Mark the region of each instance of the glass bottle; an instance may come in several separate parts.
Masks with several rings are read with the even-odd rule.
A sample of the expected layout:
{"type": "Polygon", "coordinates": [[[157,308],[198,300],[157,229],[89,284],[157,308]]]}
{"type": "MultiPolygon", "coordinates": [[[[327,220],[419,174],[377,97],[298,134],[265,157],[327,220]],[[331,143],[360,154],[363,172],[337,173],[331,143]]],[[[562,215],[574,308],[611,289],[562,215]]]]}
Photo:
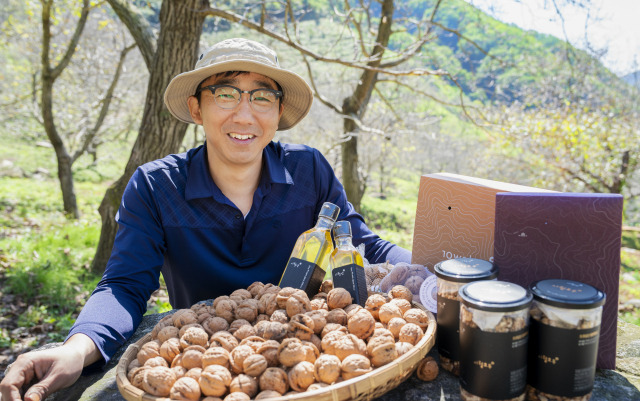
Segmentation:
{"type": "Polygon", "coordinates": [[[317,293],[329,267],[329,259],[334,246],[331,237],[331,230],[340,211],[339,207],[329,202],[325,202],[320,211],[317,223],[312,229],[306,231],[299,236],[283,273],[279,284],[280,288],[289,287],[299,288],[305,290],[311,299],[317,293]]]}
{"type": "Polygon", "coordinates": [[[366,278],[363,265],[363,258],[359,251],[352,245],[352,235],[350,223],[347,221],[338,221],[334,227],[334,237],[336,242],[336,246],[331,255],[330,262],[330,273],[333,280],[333,284],[334,288],[340,287],[347,289],[353,298],[353,302],[364,306],[367,299],[367,295],[366,278]]]}

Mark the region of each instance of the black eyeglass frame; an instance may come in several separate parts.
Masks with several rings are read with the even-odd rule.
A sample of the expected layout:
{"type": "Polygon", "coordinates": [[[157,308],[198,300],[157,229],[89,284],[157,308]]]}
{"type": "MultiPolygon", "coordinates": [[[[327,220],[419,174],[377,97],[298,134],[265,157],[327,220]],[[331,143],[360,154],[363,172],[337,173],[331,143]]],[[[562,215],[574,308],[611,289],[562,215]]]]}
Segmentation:
{"type": "MultiPolygon", "coordinates": [[[[214,100],[219,107],[229,110],[235,108],[241,102],[243,93],[247,93],[249,96],[249,101],[253,108],[252,96],[254,92],[263,91],[267,91],[272,93],[276,96],[276,100],[283,98],[283,92],[279,90],[276,90],[268,88],[258,88],[250,91],[242,90],[234,86],[226,84],[221,84],[219,85],[210,85],[197,88],[195,95],[193,95],[197,97],[203,90],[208,90],[214,95],[217,88],[224,87],[232,88],[240,93],[240,96],[235,106],[231,108],[225,108],[220,105],[214,97],[214,100]]],[[[273,108],[273,106],[270,107],[273,108]]]]}

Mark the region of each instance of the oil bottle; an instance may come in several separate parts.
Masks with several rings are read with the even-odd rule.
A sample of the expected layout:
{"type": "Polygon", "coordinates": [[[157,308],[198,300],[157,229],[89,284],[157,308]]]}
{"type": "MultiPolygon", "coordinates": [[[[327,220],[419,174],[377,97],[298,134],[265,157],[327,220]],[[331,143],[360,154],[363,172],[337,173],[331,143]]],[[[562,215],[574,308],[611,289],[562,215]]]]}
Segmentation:
{"type": "Polygon", "coordinates": [[[364,306],[368,296],[366,284],[366,278],[363,263],[363,257],[354,246],[352,243],[352,233],[349,221],[338,221],[334,227],[334,237],[336,242],[336,246],[331,255],[330,262],[330,266],[334,289],[339,287],[347,289],[353,298],[353,302],[364,306]]]}
{"type": "Polygon", "coordinates": [[[320,211],[317,223],[312,229],[306,231],[299,236],[283,273],[279,284],[280,288],[291,287],[303,289],[310,298],[317,294],[328,269],[330,256],[333,250],[333,243],[331,237],[331,230],[340,211],[339,207],[329,202],[325,202],[320,211]]]}

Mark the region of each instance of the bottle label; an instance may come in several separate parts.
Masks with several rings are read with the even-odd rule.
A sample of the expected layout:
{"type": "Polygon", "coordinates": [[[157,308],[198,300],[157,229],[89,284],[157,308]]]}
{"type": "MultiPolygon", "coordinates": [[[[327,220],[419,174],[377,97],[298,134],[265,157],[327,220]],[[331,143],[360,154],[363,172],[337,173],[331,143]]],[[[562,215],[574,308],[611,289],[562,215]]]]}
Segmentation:
{"type": "Polygon", "coordinates": [[[444,297],[438,297],[437,314],[437,336],[438,352],[442,355],[454,361],[459,361],[459,325],[460,303],[458,300],[444,297]]]}
{"type": "Polygon", "coordinates": [[[527,376],[527,356],[528,328],[511,332],[489,332],[464,324],[460,324],[460,384],[462,388],[476,396],[495,400],[511,399],[522,395],[525,391],[527,376]]]}
{"type": "Polygon", "coordinates": [[[546,393],[569,398],[584,396],[593,390],[600,326],[586,329],[565,329],[543,324],[535,319],[530,319],[530,334],[528,383],[538,390],[546,393]]]}
{"type": "Polygon", "coordinates": [[[291,287],[301,289],[306,292],[310,299],[317,294],[319,290],[326,272],[315,263],[292,257],[288,262],[279,284],[280,288],[291,287]]]}
{"type": "Polygon", "coordinates": [[[367,292],[365,271],[363,267],[356,264],[349,264],[351,265],[342,266],[335,268],[332,271],[333,282],[334,288],[338,287],[346,289],[350,294],[353,299],[353,302],[358,304],[364,306],[367,299],[368,292],[367,292]]]}

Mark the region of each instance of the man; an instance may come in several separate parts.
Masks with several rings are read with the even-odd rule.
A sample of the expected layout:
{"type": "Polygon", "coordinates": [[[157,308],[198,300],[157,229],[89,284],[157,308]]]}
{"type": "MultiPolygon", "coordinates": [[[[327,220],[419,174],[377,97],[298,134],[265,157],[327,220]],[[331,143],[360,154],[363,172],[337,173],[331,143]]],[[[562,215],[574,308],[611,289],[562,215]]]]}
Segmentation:
{"type": "Polygon", "coordinates": [[[19,400],[21,388],[35,378],[39,382],[26,391],[24,400],[37,400],[76,381],[85,366],[102,367],[134,332],[144,314],[149,297],[159,286],[159,276],[162,271],[173,308],[187,308],[199,301],[226,294],[257,281],[278,284],[297,237],[313,226],[323,202],[331,202],[342,208],[338,219],[350,221],[355,245],[365,244],[365,257],[373,263],[410,261],[410,252],[380,239],[371,232],[347,200],[344,190],[327,161],[317,150],[305,146],[273,143],[275,132],[293,127],[309,112],[313,97],[308,84],[299,76],[280,67],[275,52],[259,43],[243,39],[230,39],[218,43],[201,55],[193,70],[176,76],[167,87],[164,98],[168,109],[178,120],[203,125],[206,138],[205,145],[143,165],[133,175],[125,191],[117,217],[119,227],[112,254],[103,277],[82,311],[64,344],[59,348],[21,355],[11,367],[0,387],[3,400],[19,400]]]}

